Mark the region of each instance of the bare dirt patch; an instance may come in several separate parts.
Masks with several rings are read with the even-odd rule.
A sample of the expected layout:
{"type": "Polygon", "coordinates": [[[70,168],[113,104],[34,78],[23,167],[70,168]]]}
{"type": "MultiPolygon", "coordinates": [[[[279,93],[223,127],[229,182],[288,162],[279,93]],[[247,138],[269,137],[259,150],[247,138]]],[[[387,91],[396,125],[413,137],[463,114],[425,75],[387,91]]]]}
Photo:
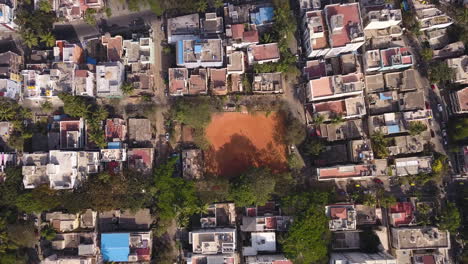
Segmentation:
{"type": "Polygon", "coordinates": [[[286,148],[283,142],[284,128],[282,116],[272,112],[268,117],[266,113],[246,114],[236,112],[220,113],[213,115],[212,120],[206,129],[206,137],[211,145],[209,150],[205,151],[205,161],[207,172],[211,174],[229,177],[236,176],[252,167],[267,167],[276,172],[281,172],[285,171],[287,167],[286,148]]]}

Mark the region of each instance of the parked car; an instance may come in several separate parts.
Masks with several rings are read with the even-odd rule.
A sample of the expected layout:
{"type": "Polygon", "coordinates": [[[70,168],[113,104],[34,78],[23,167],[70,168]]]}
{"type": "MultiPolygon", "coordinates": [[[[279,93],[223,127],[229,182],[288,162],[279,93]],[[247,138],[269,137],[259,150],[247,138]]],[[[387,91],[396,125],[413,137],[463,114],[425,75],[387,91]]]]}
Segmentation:
{"type": "Polygon", "coordinates": [[[441,104],[438,104],[437,107],[439,111],[439,112],[443,112],[443,108],[441,104]]]}
{"type": "Polygon", "coordinates": [[[443,137],[447,137],[447,132],[444,128],[442,131],[442,135],[443,137]]]}
{"type": "Polygon", "coordinates": [[[430,133],[431,133],[431,137],[435,137],[435,134],[433,130],[431,128],[430,133]]]}

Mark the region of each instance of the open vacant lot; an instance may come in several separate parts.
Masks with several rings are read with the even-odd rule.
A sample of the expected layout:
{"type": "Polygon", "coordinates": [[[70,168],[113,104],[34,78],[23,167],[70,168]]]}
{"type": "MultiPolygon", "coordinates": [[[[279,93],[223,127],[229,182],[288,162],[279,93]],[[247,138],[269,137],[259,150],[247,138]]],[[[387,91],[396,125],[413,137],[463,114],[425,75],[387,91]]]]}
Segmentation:
{"type": "Polygon", "coordinates": [[[264,166],[276,171],[283,171],[287,168],[286,159],[286,146],[282,143],[282,138],[284,134],[284,128],[282,118],[274,113],[267,116],[265,113],[247,114],[232,112],[228,113],[219,113],[214,115],[211,122],[206,130],[206,136],[211,145],[210,149],[205,152],[205,162],[208,173],[230,177],[238,175],[253,166],[260,167],[264,166]]]}

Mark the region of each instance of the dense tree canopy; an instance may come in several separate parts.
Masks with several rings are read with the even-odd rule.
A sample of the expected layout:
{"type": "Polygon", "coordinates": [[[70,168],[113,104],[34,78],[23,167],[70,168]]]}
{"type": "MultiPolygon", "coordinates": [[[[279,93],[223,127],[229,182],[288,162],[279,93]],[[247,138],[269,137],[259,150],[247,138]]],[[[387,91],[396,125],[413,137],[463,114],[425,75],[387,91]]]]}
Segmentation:
{"type": "Polygon", "coordinates": [[[240,176],[233,185],[231,189],[230,194],[231,199],[235,202],[236,206],[241,207],[255,205],[264,205],[271,197],[275,189],[276,182],[271,173],[270,169],[260,168],[254,168],[240,176]]]}
{"type": "Polygon", "coordinates": [[[438,226],[442,229],[447,230],[452,233],[456,233],[461,224],[461,218],[459,210],[455,204],[456,203],[448,203],[444,208],[443,206],[441,213],[439,217],[439,222],[438,226]]]}

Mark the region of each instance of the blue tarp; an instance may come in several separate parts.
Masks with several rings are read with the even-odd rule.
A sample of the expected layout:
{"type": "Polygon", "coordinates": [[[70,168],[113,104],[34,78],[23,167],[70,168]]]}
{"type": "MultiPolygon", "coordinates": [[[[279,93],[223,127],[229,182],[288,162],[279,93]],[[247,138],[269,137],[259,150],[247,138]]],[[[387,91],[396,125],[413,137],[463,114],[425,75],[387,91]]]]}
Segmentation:
{"type": "Polygon", "coordinates": [[[129,241],[130,233],[103,233],[101,236],[101,252],[105,261],[128,261],[128,256],[130,252],[130,246],[129,248],[130,239],[129,241]]]}
{"type": "Polygon", "coordinates": [[[86,57],[86,63],[89,64],[95,65],[97,64],[97,60],[94,58],[90,57],[86,57]]]}
{"type": "Polygon", "coordinates": [[[120,149],[121,147],[121,142],[108,142],[108,149],[120,149]]]}
{"type": "Polygon", "coordinates": [[[184,64],[184,59],[183,54],[184,52],[183,41],[178,41],[177,44],[177,64],[180,65],[184,64]]]}
{"type": "Polygon", "coordinates": [[[380,100],[389,100],[393,99],[393,96],[392,98],[391,93],[389,97],[387,94],[388,93],[381,93],[379,94],[380,100]]]}
{"type": "Polygon", "coordinates": [[[388,125],[387,127],[389,135],[390,134],[395,133],[399,133],[400,131],[400,129],[398,125],[388,125]]]}
{"type": "Polygon", "coordinates": [[[272,7],[261,7],[258,12],[250,14],[251,18],[251,22],[254,24],[259,25],[269,22],[273,21],[274,15],[274,8],[272,7]]]}

